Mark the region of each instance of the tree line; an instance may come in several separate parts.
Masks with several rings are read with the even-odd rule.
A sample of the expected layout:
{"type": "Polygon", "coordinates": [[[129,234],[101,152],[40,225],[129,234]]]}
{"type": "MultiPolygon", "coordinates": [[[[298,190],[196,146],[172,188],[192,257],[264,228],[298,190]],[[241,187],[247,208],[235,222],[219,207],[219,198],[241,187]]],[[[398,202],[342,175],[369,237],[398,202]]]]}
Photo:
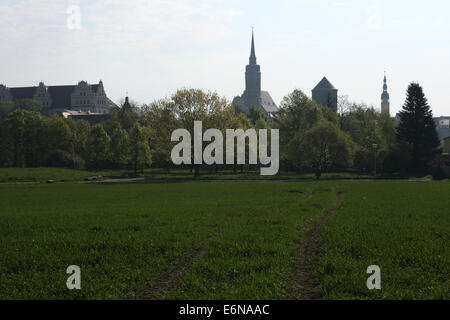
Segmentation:
{"type": "MultiPolygon", "coordinates": [[[[350,102],[344,97],[340,97],[338,113],[316,103],[298,89],[283,98],[277,117],[269,119],[263,111],[253,107],[248,115],[237,114],[229,101],[215,93],[192,89],[180,89],[170,97],[139,107],[134,103],[125,103],[123,108],[112,109],[110,119],[91,127],[87,121],[44,116],[45,112],[37,101],[29,100],[10,104],[0,103],[0,167],[37,167],[44,166],[86,169],[129,169],[136,172],[150,166],[169,169],[173,167],[170,157],[171,151],[175,143],[171,141],[171,134],[175,129],[184,128],[192,132],[194,121],[202,121],[204,130],[215,128],[225,133],[225,129],[268,129],[275,128],[280,130],[280,168],[285,171],[314,172],[319,179],[323,172],[352,170],[362,173],[380,172],[388,174],[429,173],[431,159],[440,152],[440,146],[430,108],[420,85],[413,83],[408,88],[406,101],[400,114],[400,124],[386,114],[364,105],[350,102]]],[[[196,175],[200,175],[201,165],[196,165],[191,168],[196,175]]],[[[235,166],[234,171],[252,169],[252,166],[235,166]]],[[[216,171],[225,166],[215,165],[212,169],[216,171]]]]}

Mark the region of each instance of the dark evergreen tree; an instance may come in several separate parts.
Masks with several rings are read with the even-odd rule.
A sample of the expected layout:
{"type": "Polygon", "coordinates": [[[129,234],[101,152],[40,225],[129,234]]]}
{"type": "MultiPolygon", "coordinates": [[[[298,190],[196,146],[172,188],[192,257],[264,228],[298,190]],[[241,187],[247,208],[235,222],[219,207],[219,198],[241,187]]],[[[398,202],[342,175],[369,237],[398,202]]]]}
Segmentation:
{"type": "Polygon", "coordinates": [[[423,91],[422,87],[417,83],[413,83],[409,85],[407,92],[407,98],[402,110],[399,114],[400,118],[400,123],[398,129],[398,136],[399,140],[410,145],[411,149],[411,160],[409,169],[416,173],[422,173],[426,172],[429,163],[435,154],[439,153],[440,142],[437,134],[436,127],[431,110],[423,91]]]}

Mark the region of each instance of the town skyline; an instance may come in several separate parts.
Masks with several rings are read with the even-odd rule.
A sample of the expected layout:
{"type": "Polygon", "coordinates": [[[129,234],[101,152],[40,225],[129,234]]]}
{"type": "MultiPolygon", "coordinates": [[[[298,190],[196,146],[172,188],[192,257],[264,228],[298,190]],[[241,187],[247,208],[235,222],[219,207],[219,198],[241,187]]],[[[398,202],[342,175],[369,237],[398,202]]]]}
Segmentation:
{"type": "Polygon", "coordinates": [[[258,7],[258,2],[216,1],[182,2],[152,1],[142,4],[105,1],[48,1],[40,4],[29,1],[5,1],[0,7],[2,18],[0,33],[6,41],[1,44],[0,59],[10,62],[5,65],[0,82],[9,87],[34,86],[42,80],[46,85],[72,84],[84,79],[92,84],[102,80],[107,84],[107,93],[115,103],[128,93],[131,99],[143,104],[169,96],[179,88],[188,87],[216,91],[231,101],[245,89],[242,74],[250,52],[249,43],[253,24],[255,28],[255,42],[262,74],[262,90],[269,90],[278,106],[283,97],[295,89],[300,89],[310,96],[315,85],[325,76],[339,89],[339,95],[347,95],[351,101],[366,103],[380,109],[384,72],[386,71],[393,117],[401,108],[405,100],[407,85],[412,82],[419,82],[423,87],[435,117],[448,115],[449,109],[446,97],[446,85],[441,76],[450,72],[450,64],[446,58],[450,53],[450,45],[441,41],[450,29],[448,18],[441,14],[448,5],[445,1],[438,6],[422,7],[418,1],[411,1],[405,10],[399,2],[394,4],[382,1],[283,1],[277,6],[267,1],[258,7]],[[80,28],[68,29],[67,21],[74,13],[72,6],[80,9],[80,28]],[[289,9],[301,9],[301,19],[295,20],[289,9]],[[413,37],[421,37],[419,48],[411,41],[413,37]],[[317,21],[318,13],[323,10],[324,21],[317,21]],[[277,19],[283,15],[286,21],[277,19]]]}

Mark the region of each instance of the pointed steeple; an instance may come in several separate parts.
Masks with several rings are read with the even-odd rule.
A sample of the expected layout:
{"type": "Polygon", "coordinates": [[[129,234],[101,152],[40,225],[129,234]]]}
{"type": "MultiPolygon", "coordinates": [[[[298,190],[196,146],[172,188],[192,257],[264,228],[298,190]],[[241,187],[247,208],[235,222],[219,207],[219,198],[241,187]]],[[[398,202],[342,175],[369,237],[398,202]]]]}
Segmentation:
{"type": "Polygon", "coordinates": [[[129,97],[127,96],[126,95],[125,102],[122,107],[122,110],[129,109],[131,109],[131,106],[129,102],[129,97]]]}
{"type": "Polygon", "coordinates": [[[390,111],[390,96],[388,92],[388,88],[387,83],[386,72],[384,76],[383,92],[381,96],[381,111],[384,112],[389,113],[390,111]]]}
{"type": "Polygon", "coordinates": [[[249,59],[250,65],[256,65],[256,56],[255,52],[254,37],[254,33],[252,29],[252,35],[251,50],[251,54],[249,59]]]}
{"type": "MultiPolygon", "coordinates": [[[[386,72],[384,76],[383,89],[383,93],[387,93],[388,88],[387,83],[386,72]]],[[[390,97],[388,96],[387,96],[388,98],[390,97]]],[[[385,94],[384,96],[386,96],[385,94]]]]}

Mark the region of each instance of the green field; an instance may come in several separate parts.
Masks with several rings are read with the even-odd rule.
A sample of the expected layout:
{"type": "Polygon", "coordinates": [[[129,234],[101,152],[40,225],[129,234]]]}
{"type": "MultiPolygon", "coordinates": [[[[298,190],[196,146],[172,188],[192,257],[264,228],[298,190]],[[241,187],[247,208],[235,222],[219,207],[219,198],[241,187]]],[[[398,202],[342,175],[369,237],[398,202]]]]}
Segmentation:
{"type": "MultiPolygon", "coordinates": [[[[242,181],[249,180],[314,180],[316,176],[312,173],[307,173],[301,174],[289,172],[281,172],[275,176],[261,176],[259,170],[246,170],[241,173],[239,169],[235,172],[230,169],[217,172],[205,169],[201,171],[201,177],[195,178],[192,170],[186,169],[173,169],[169,170],[163,169],[153,168],[137,172],[136,177],[140,177],[150,181],[152,180],[165,181],[195,181],[200,180],[205,181],[238,180],[242,181]]],[[[27,182],[42,183],[52,180],[56,182],[71,182],[82,181],[88,178],[95,177],[101,177],[105,179],[112,178],[127,178],[135,176],[134,172],[129,170],[112,170],[96,171],[74,170],[62,168],[0,168],[0,183],[23,183],[27,182]]],[[[372,175],[367,175],[350,172],[342,173],[324,173],[321,180],[340,179],[371,179],[372,175]]]]}
{"type": "Polygon", "coordinates": [[[60,181],[80,181],[94,176],[107,175],[115,174],[111,171],[104,171],[98,172],[75,170],[60,168],[0,168],[0,183],[45,182],[49,180],[60,181]]]}
{"type": "Polygon", "coordinates": [[[307,241],[308,230],[321,221],[317,266],[311,276],[318,281],[314,289],[318,298],[395,299],[413,298],[422,299],[449,299],[449,284],[450,182],[385,182],[358,181],[294,182],[202,182],[106,185],[96,184],[0,185],[0,299],[285,299],[305,297],[307,289],[297,276],[295,265],[304,260],[301,248],[307,241]],[[367,266],[378,264],[382,271],[382,291],[371,291],[366,288],[367,266]],[[80,265],[82,274],[82,289],[71,291],[66,288],[66,268],[70,265],[80,265]]]}

